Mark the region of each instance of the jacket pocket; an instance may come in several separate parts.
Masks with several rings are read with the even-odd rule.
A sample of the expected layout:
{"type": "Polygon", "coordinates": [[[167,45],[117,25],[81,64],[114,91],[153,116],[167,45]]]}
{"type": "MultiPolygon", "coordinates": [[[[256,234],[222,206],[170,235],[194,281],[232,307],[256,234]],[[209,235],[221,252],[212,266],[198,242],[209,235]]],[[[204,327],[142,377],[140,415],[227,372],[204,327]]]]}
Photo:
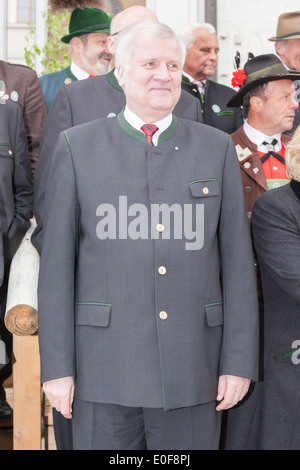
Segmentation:
{"type": "Polygon", "coordinates": [[[214,302],[216,303],[211,303],[206,305],[205,307],[206,311],[206,317],[208,326],[213,327],[223,325],[224,318],[223,309],[223,303],[221,302],[214,302]]]}
{"type": "Polygon", "coordinates": [[[10,145],[10,144],[3,143],[2,145],[0,142],[0,158],[8,158],[13,159],[14,157],[12,149],[10,145]]]}
{"type": "Polygon", "coordinates": [[[218,181],[215,179],[201,179],[190,182],[189,185],[190,189],[193,197],[205,197],[216,196],[220,195],[220,191],[218,181]]]}
{"type": "Polygon", "coordinates": [[[106,303],[92,302],[75,302],[75,322],[77,326],[87,326],[104,327],[108,327],[110,320],[111,308],[111,304],[106,303]]]}

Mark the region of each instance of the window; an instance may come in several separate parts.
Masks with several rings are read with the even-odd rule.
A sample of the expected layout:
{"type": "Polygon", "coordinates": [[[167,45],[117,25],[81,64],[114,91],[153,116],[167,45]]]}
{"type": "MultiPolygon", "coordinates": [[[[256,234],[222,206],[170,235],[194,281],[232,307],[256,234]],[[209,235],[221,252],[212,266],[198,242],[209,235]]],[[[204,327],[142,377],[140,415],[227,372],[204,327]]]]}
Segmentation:
{"type": "Polygon", "coordinates": [[[18,23],[27,23],[32,22],[34,21],[35,1],[36,0],[18,0],[18,4],[17,19],[18,23]]]}

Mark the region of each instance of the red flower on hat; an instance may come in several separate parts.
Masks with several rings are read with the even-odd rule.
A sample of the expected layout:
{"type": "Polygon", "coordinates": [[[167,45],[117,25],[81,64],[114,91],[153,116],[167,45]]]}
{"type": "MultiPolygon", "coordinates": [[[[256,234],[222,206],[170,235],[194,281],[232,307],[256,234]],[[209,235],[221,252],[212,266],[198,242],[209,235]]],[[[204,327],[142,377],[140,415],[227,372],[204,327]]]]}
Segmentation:
{"type": "Polygon", "coordinates": [[[241,87],[244,83],[247,77],[244,70],[242,69],[240,69],[233,72],[233,76],[231,82],[232,86],[235,87],[241,87]]]}

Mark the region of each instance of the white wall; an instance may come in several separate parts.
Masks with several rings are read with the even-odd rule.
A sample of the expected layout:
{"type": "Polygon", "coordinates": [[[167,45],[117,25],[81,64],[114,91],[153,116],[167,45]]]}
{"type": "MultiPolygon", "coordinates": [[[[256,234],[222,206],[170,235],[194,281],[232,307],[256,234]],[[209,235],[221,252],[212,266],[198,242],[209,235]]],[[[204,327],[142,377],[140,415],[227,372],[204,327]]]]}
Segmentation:
{"type": "Polygon", "coordinates": [[[182,29],[184,25],[190,22],[204,21],[205,15],[204,0],[146,0],[146,6],[150,9],[155,12],[160,22],[164,23],[173,28],[177,33],[182,29]]]}

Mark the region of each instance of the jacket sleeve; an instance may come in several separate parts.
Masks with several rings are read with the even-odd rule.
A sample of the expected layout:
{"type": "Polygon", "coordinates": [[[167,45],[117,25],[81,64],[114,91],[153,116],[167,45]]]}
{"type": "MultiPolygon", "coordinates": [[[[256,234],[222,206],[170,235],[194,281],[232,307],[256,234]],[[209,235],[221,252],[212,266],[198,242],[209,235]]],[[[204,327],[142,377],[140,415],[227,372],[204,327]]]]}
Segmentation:
{"type": "Polygon", "coordinates": [[[283,196],[281,192],[276,193],[277,189],[264,194],[255,203],[252,216],[252,229],[255,249],[257,254],[259,264],[273,281],[281,289],[291,298],[300,303],[300,238],[299,211],[293,213],[294,204],[292,199],[287,202],[285,198],[279,199],[279,195],[283,196]]]}
{"type": "Polygon", "coordinates": [[[28,151],[26,134],[23,119],[20,108],[16,106],[17,114],[16,112],[17,119],[10,122],[12,138],[12,146],[14,154],[13,186],[14,190],[14,217],[11,224],[8,228],[7,237],[8,241],[9,255],[10,260],[12,259],[30,225],[30,221],[33,213],[33,193],[32,176],[28,151]]]}
{"type": "Polygon", "coordinates": [[[42,244],[44,217],[45,219],[44,205],[47,182],[54,150],[59,134],[73,125],[72,120],[72,114],[71,107],[67,93],[63,86],[58,92],[52,104],[46,123],[41,143],[38,163],[36,169],[34,180],[34,214],[36,218],[37,226],[32,236],[32,243],[40,253],[42,244]]]}
{"type": "Polygon", "coordinates": [[[246,214],[240,170],[232,138],[228,137],[229,142],[223,170],[222,206],[219,224],[219,248],[220,252],[223,295],[224,321],[223,337],[220,368],[220,375],[227,374],[257,380],[258,376],[259,335],[258,304],[251,238],[246,214]]]}
{"type": "Polygon", "coordinates": [[[32,171],[33,175],[34,174],[38,159],[39,149],[43,131],[47,116],[47,111],[45,102],[39,80],[35,71],[31,70],[29,71],[27,85],[25,89],[25,93],[23,113],[24,122],[28,141],[28,147],[32,171]]]}
{"type": "Polygon", "coordinates": [[[68,376],[74,376],[75,372],[74,333],[74,284],[76,260],[76,247],[78,227],[78,219],[79,209],[75,175],[71,152],[64,132],[59,137],[52,159],[52,163],[48,179],[47,194],[45,204],[47,215],[44,226],[44,236],[41,256],[38,292],[39,314],[39,335],[41,362],[41,370],[42,382],[68,376]]]}

